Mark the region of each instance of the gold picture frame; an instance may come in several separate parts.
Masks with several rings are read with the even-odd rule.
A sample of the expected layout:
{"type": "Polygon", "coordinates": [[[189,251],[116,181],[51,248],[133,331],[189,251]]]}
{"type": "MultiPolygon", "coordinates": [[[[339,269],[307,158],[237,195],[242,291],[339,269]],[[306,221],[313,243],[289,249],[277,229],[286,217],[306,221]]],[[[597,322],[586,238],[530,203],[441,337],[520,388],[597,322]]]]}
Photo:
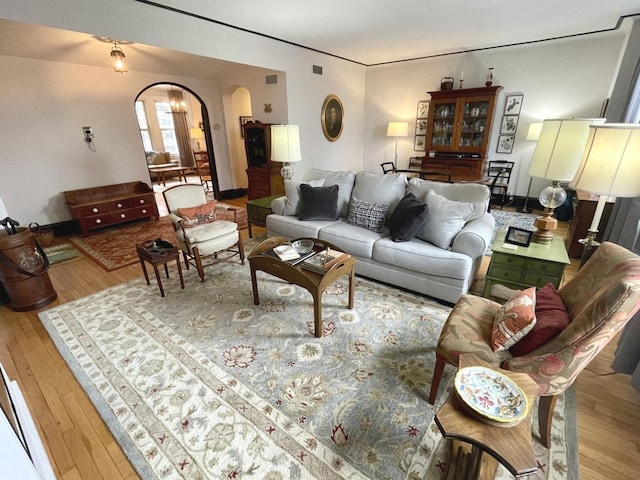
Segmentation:
{"type": "Polygon", "coordinates": [[[344,111],[342,103],[336,95],[331,94],[326,97],[323,104],[321,114],[321,121],[323,132],[328,141],[334,142],[339,138],[343,130],[344,111]]]}

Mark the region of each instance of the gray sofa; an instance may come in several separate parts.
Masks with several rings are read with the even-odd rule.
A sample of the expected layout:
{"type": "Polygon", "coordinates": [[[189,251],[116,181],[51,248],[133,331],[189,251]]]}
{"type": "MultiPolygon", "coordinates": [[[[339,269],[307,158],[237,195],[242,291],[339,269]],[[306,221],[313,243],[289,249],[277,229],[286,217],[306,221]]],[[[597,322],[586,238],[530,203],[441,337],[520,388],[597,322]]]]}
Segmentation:
{"type": "MultiPolygon", "coordinates": [[[[268,236],[281,236],[286,238],[311,237],[329,241],[356,258],[356,274],[410,290],[453,304],[469,289],[493,234],[495,220],[487,211],[490,193],[486,186],[472,183],[451,184],[414,178],[408,179],[402,174],[380,175],[368,172],[334,172],[312,169],[305,172],[302,182],[285,181],[286,196],[273,200],[266,223],[268,236]],[[404,205],[408,197],[427,206],[426,218],[416,236],[407,241],[393,241],[388,228],[398,205],[404,205]],[[337,216],[321,220],[300,220],[309,216],[309,195],[306,206],[302,200],[301,183],[305,195],[310,191],[336,191],[327,187],[338,185],[337,216]],[[358,208],[363,205],[368,216],[375,216],[375,207],[386,207],[381,232],[369,227],[357,226],[362,219],[357,216],[358,208]]],[[[404,211],[402,206],[395,214],[395,219],[404,211]]]]}

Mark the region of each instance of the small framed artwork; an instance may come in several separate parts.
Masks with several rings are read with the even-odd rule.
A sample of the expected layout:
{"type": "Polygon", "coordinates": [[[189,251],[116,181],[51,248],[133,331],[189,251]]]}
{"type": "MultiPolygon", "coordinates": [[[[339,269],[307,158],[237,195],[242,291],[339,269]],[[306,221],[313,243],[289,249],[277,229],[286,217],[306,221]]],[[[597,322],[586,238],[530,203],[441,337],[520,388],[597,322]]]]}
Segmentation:
{"type": "Polygon", "coordinates": [[[528,247],[531,241],[534,232],[528,230],[522,229],[515,227],[509,227],[505,238],[505,242],[516,245],[521,246],[528,247]]]}
{"type": "Polygon", "coordinates": [[[324,101],[321,112],[321,120],[323,132],[327,140],[334,142],[339,138],[343,130],[343,125],[344,111],[342,103],[336,95],[328,95],[324,101]]]}
{"type": "Polygon", "coordinates": [[[512,153],[514,143],[515,139],[515,135],[499,135],[496,153],[504,153],[508,154],[512,153]]]}
{"type": "Polygon", "coordinates": [[[414,141],[414,151],[425,151],[426,149],[426,135],[416,135],[414,141]]]}
{"type": "Polygon", "coordinates": [[[241,116],[239,117],[240,123],[240,132],[242,137],[244,137],[244,128],[243,128],[245,124],[251,121],[253,121],[253,117],[251,116],[241,116]]]}
{"type": "Polygon", "coordinates": [[[415,135],[426,135],[427,131],[428,120],[426,119],[417,119],[416,124],[415,135]]]}
{"type": "Polygon", "coordinates": [[[501,129],[500,130],[500,134],[514,134],[516,133],[519,117],[518,115],[504,115],[502,119],[501,129]]]}
{"type": "Polygon", "coordinates": [[[420,100],[417,105],[417,109],[416,118],[420,119],[424,118],[428,118],[429,106],[430,102],[425,100],[420,100]]]}
{"type": "Polygon", "coordinates": [[[506,115],[519,115],[520,113],[524,97],[524,95],[520,94],[515,94],[513,95],[507,95],[506,97],[504,111],[503,113],[506,115]]]}

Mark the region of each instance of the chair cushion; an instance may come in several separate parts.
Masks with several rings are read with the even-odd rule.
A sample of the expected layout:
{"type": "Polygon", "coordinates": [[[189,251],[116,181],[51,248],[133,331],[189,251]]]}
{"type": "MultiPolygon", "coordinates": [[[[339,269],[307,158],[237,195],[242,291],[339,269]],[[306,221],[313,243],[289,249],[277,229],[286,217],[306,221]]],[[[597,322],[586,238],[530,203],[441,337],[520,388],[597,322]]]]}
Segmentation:
{"type": "Polygon", "coordinates": [[[213,222],[216,220],[216,201],[208,201],[206,204],[195,207],[185,208],[178,208],[178,215],[181,217],[184,228],[191,228],[200,225],[213,222]]]}
{"type": "Polygon", "coordinates": [[[314,220],[336,220],[340,217],[337,210],[338,194],[339,188],[337,184],[329,187],[313,187],[304,183],[300,185],[301,199],[301,207],[299,216],[299,220],[305,221],[314,220]]]}
{"type": "Polygon", "coordinates": [[[349,212],[347,222],[352,225],[362,227],[377,233],[383,232],[384,224],[385,214],[389,206],[388,204],[373,204],[360,200],[352,195],[349,207],[349,212]]]}
{"type": "Polygon", "coordinates": [[[533,329],[536,322],[535,308],[536,298],[536,291],[535,287],[531,287],[524,290],[502,306],[494,318],[493,327],[491,337],[491,346],[494,351],[506,350],[511,347],[533,329]]]}
{"type": "Polygon", "coordinates": [[[412,193],[408,192],[398,204],[390,216],[387,223],[391,237],[394,242],[403,242],[408,241],[414,237],[422,227],[426,220],[428,211],[426,204],[416,198],[412,193]]]}
{"type": "Polygon", "coordinates": [[[550,283],[537,291],[536,295],[535,310],[536,322],[532,330],[519,341],[509,349],[514,357],[525,355],[550,341],[562,332],[570,324],[570,318],[560,297],[554,285],[550,283]]]}
{"type": "Polygon", "coordinates": [[[422,228],[416,235],[418,238],[433,244],[444,249],[449,249],[456,235],[460,232],[475,210],[474,204],[465,202],[460,202],[449,200],[431,190],[427,193],[426,202],[429,212],[426,220],[422,228]]]}
{"type": "MultiPolygon", "coordinates": [[[[237,224],[235,223],[223,220],[219,220],[214,222],[199,225],[185,230],[186,239],[192,244],[208,241],[237,231],[237,224]]],[[[177,235],[179,239],[184,239],[182,235],[182,231],[178,229],[177,235]]]]}

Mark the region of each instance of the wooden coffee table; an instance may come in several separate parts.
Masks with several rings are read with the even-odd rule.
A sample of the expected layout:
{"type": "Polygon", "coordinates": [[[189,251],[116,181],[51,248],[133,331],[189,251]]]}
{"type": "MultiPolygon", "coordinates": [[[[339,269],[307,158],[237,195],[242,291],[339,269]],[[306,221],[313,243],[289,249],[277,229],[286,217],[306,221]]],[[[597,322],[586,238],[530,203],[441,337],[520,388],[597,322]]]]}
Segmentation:
{"type": "MultiPolygon", "coordinates": [[[[354,307],[355,259],[348,257],[332,266],[324,275],[305,269],[300,266],[293,266],[273,256],[265,254],[278,245],[289,243],[288,239],[280,237],[273,237],[264,241],[254,248],[248,256],[250,267],[254,302],[255,306],[259,304],[259,298],[256,271],[260,270],[286,281],[304,288],[312,294],[314,306],[314,316],[315,336],[319,338],[323,336],[322,317],[322,295],[325,289],[331,285],[339,278],[345,275],[349,275],[349,310],[354,307]]],[[[320,249],[330,248],[340,250],[329,242],[316,239],[312,239],[320,249]]]]}
{"type": "Polygon", "coordinates": [[[158,175],[157,179],[158,183],[162,182],[163,186],[166,186],[166,174],[177,173],[179,181],[184,180],[185,184],[187,181],[185,172],[190,169],[188,167],[174,166],[170,167],[149,167],[149,171],[158,175]]]}
{"type": "Polygon", "coordinates": [[[514,427],[504,427],[494,426],[476,418],[467,411],[455,391],[436,413],[435,420],[442,433],[446,438],[454,440],[448,478],[481,479],[493,479],[497,468],[496,460],[506,467],[512,475],[518,478],[535,474],[537,470],[537,464],[532,447],[531,414],[539,387],[527,374],[512,372],[494,367],[472,354],[464,354],[459,356],[459,368],[474,366],[483,366],[498,371],[512,379],[524,392],[531,405],[528,416],[514,427]]]}

